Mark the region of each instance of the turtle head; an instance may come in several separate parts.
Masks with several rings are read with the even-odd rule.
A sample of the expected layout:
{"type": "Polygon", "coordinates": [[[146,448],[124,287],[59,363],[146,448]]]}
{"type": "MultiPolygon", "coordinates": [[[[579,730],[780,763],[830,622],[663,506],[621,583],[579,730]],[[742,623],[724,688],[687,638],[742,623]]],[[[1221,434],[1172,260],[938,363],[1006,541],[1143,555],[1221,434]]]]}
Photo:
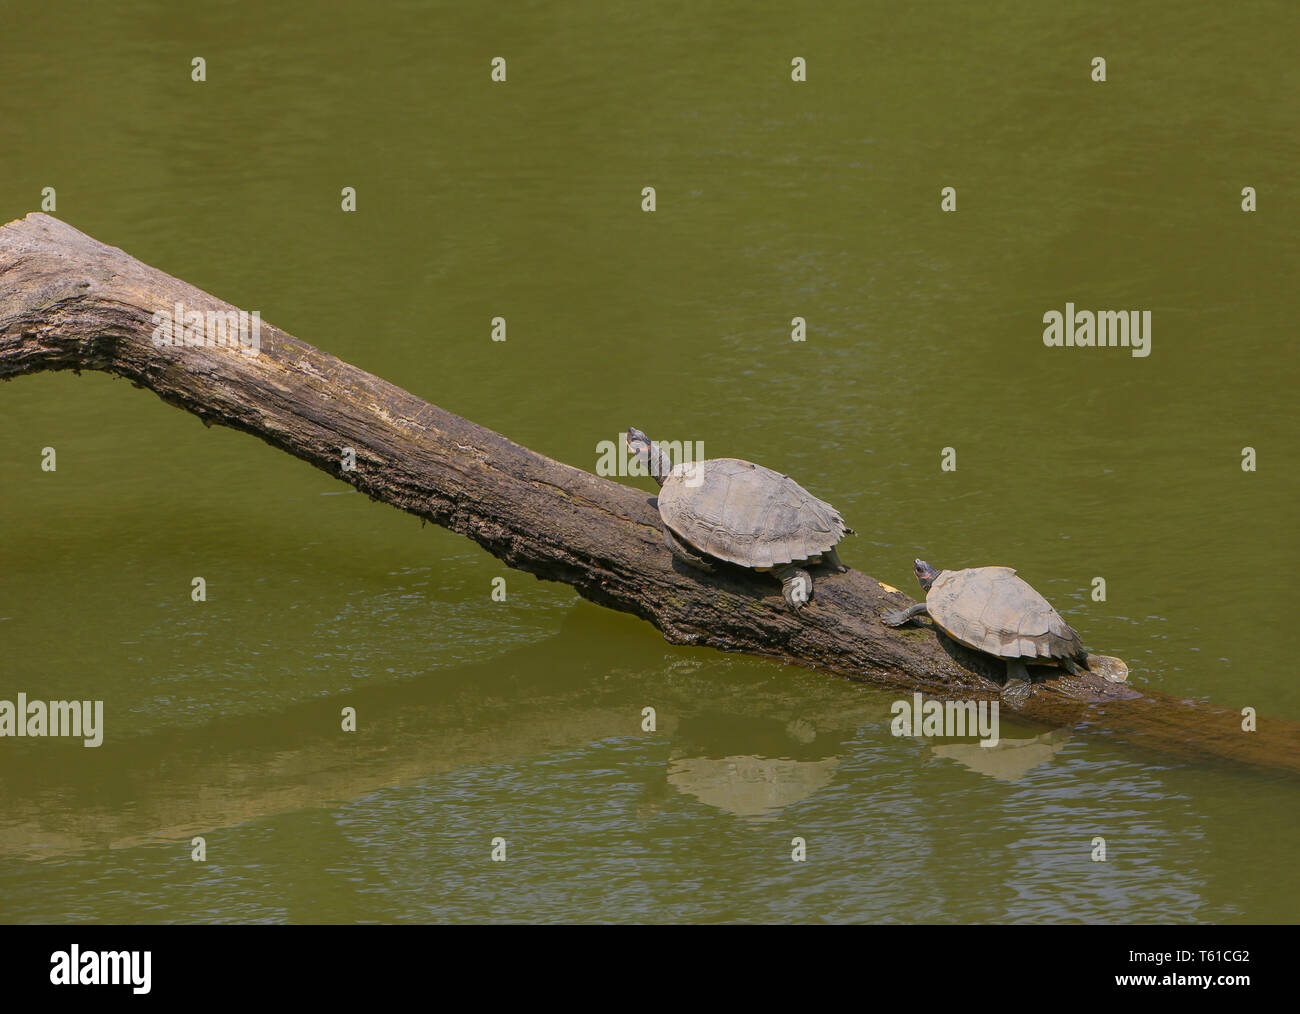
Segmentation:
{"type": "Polygon", "coordinates": [[[659,445],[653,443],[643,431],[629,426],[626,436],[626,443],[635,458],[661,486],[673,465],[668,455],[659,445]]]}
{"type": "Polygon", "coordinates": [[[642,431],[633,427],[629,427],[626,433],[626,442],[628,447],[639,457],[643,455],[648,455],[651,444],[650,438],[642,431]]]}
{"type": "Polygon", "coordinates": [[[919,559],[915,559],[913,565],[916,576],[923,590],[928,593],[933,582],[940,575],[940,570],[932,566],[924,560],[919,559]]]}

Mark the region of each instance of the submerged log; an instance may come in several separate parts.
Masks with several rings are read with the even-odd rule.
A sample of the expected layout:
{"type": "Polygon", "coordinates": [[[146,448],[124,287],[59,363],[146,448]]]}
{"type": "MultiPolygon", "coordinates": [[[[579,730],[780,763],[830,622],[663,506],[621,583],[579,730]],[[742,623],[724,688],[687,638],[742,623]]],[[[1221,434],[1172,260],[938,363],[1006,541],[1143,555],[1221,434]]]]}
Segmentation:
{"type": "MultiPolygon", "coordinates": [[[[731,567],[707,575],[676,562],[663,544],[653,494],[544,457],[261,322],[257,354],[236,347],[156,343],[157,311],[237,312],[237,308],[42,213],[0,227],[0,379],[47,370],[98,370],[124,377],[205,421],[241,429],[335,476],[359,491],[473,539],[508,566],[569,585],[597,604],[635,614],[656,626],[670,642],[767,656],[889,686],[950,698],[997,698],[998,686],[987,678],[979,659],[948,651],[928,629],[887,629],[879,613],[912,601],[858,570],[836,575],[814,567],[815,597],[797,616],[788,611],[772,578],[731,567]]],[[[1086,727],[1184,757],[1215,757],[1300,774],[1300,724],[1261,720],[1258,733],[1242,733],[1239,714],[1148,691],[1145,695],[1096,675],[1080,679],[1040,670],[1042,681],[1019,714],[1058,727],[1088,719],[1086,727]]]]}

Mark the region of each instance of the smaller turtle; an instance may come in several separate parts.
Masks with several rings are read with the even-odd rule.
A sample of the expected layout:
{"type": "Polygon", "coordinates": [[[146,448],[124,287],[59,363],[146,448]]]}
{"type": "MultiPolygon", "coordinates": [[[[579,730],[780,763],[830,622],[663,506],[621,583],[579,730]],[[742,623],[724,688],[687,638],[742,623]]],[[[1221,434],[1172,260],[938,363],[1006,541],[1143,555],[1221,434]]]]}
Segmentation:
{"type": "Polygon", "coordinates": [[[718,561],[760,571],[770,571],[782,584],[783,596],[792,610],[799,610],[812,596],[812,577],[796,564],[826,562],[841,572],[849,569],[840,562],[834,548],[845,534],[854,534],[833,506],[815,497],[788,476],[742,459],[722,458],[673,465],[667,450],[638,429],[628,428],[626,444],[662,488],[657,501],[666,545],[675,557],[699,569],[711,572],[718,561]]]}
{"type": "Polygon", "coordinates": [[[954,571],[938,570],[920,559],[914,560],[914,569],[927,601],[881,616],[886,625],[899,628],[918,615],[929,615],[939,629],[956,642],[1006,662],[1006,680],[1002,693],[1011,705],[1020,706],[1033,688],[1025,664],[1062,666],[1075,675],[1084,674],[1087,656],[1080,637],[1045,599],[1009,567],[986,567],[954,571]]]}

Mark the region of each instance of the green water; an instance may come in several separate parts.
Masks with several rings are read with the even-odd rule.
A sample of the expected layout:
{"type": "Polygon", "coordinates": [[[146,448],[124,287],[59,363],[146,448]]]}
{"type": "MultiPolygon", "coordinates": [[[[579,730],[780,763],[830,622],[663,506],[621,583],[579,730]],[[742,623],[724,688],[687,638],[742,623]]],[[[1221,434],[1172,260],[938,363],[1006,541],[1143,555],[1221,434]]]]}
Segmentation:
{"type": "MultiPolygon", "coordinates": [[[[324,12],[315,6],[6,3],[7,49],[0,71],[0,221],[40,209],[42,187],[56,187],[58,217],[411,391],[564,462],[594,471],[598,445],[630,425],[782,469],[837,506],[860,534],[841,548],[845,561],[915,595],[913,556],[950,568],[1009,563],[1050,598],[1093,648],[1128,659],[1134,685],[1296,721],[1296,319],[1297,9],[1294,4],[944,3],[368,5],[324,12]],[[1152,351],[1043,347],[1043,313],[1078,307],[1152,310],[1152,351]],[[790,81],[792,57],[807,58],[807,82],[790,81]],[[340,211],[342,187],[357,188],[357,212],[340,211]],[[494,316],[508,319],[508,341],[489,340],[494,316]],[[789,340],[794,315],[808,319],[807,341],[789,340]],[[488,79],[496,55],[508,59],[505,84],[488,79]],[[1258,212],[1242,212],[1242,187],[1257,188],[1258,212]],[[1107,81],[1090,81],[1092,57],[1107,58],[1107,81]],[[939,210],[943,186],[956,188],[957,212],[939,210]],[[192,57],[207,60],[207,81],[190,81],[192,57]]],[[[103,699],[107,732],[98,750],[64,740],[0,740],[0,921],[204,921],[729,920],[1294,922],[1300,912],[1294,781],[1140,753],[1093,732],[1002,726],[1017,748],[996,753],[890,735],[891,693],[781,664],[668,646],[651,626],[505,568],[470,542],[381,505],[242,433],[212,428],[106,375],[50,374],[0,386],[0,698],[103,699]],[[356,708],[358,732],[340,731],[341,708],[356,708]],[[192,836],[207,839],[207,862],[190,861],[192,836]],[[190,601],[193,577],[207,580],[207,602],[190,601]]]]}

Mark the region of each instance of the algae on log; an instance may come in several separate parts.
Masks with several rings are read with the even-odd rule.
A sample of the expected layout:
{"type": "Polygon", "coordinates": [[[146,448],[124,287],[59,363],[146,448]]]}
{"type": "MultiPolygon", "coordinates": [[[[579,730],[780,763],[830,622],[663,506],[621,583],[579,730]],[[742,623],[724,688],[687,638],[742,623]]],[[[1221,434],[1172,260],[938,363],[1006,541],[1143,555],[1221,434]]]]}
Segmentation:
{"type": "MultiPolygon", "coordinates": [[[[777,658],[873,682],[950,698],[995,698],[998,690],[971,660],[949,652],[928,630],[890,630],[879,621],[880,613],[912,601],[858,570],[836,575],[815,567],[815,599],[796,616],[788,611],[771,577],[728,567],[709,575],[681,566],[663,545],[653,494],[549,459],[329,355],[263,321],[257,356],[228,347],[158,345],[154,341],[154,313],[181,304],[189,311],[229,313],[237,308],[42,213],[0,227],[0,379],[47,370],[98,370],[125,377],[205,421],[241,429],[320,468],[368,495],[472,538],[508,566],[571,585],[588,600],[647,619],[670,641],[777,658]],[[343,451],[355,449],[355,470],[343,469],[343,451]]],[[[1089,730],[1111,733],[1178,756],[1228,757],[1242,763],[1300,773],[1300,724],[1261,720],[1259,733],[1242,733],[1236,712],[1193,704],[1149,691],[1145,696],[1097,676],[1081,679],[1063,676],[1039,683],[1020,715],[1054,725],[1075,724],[1087,712],[1089,730]]]]}

